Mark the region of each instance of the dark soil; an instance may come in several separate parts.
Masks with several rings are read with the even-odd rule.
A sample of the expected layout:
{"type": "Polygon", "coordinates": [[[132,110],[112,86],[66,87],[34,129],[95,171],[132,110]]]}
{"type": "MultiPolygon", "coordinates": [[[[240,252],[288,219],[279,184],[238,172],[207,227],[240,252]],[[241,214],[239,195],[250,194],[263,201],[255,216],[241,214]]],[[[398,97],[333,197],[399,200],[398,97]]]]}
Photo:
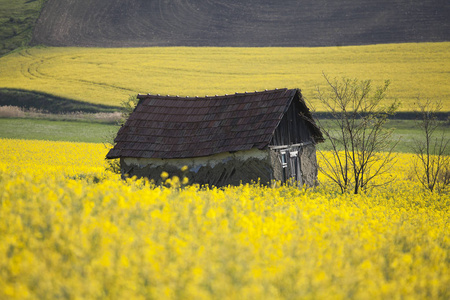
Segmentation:
{"type": "Polygon", "coordinates": [[[450,40],[450,0],[342,0],[338,1],[324,0],[285,0],[281,1],[265,0],[198,0],[194,1],[184,0],[48,0],[37,22],[32,40],[33,45],[42,44],[52,46],[134,47],[141,46],[246,46],[330,46],[412,42],[433,42],[450,40]]]}

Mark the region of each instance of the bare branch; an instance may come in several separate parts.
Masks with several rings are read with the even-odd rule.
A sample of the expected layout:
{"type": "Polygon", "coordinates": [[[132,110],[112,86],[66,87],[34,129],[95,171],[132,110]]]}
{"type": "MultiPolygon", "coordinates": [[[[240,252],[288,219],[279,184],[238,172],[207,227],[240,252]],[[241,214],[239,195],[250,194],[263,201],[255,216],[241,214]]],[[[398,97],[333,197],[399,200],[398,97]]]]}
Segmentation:
{"type": "Polygon", "coordinates": [[[437,118],[437,114],[443,106],[440,102],[431,102],[429,99],[424,102],[417,98],[416,109],[418,116],[417,123],[422,130],[423,136],[421,140],[414,140],[413,149],[416,157],[414,165],[414,170],[416,177],[423,187],[431,192],[435,191],[440,192],[449,185],[448,173],[450,162],[450,156],[446,155],[448,153],[450,140],[446,137],[444,128],[439,138],[434,137],[439,129],[441,124],[437,118]]]}
{"type": "Polygon", "coordinates": [[[390,148],[392,132],[385,130],[384,125],[387,120],[387,116],[394,113],[399,106],[396,102],[386,108],[381,107],[380,103],[384,99],[390,82],[386,80],[384,86],[378,87],[372,92],[372,85],[370,80],[361,81],[344,78],[331,80],[327,75],[323,74],[329,91],[325,93],[318,88],[317,97],[333,118],[331,122],[331,128],[318,121],[317,123],[326,137],[330,141],[332,160],[322,155],[324,166],[321,170],[326,176],[338,185],[342,192],[353,189],[354,193],[358,193],[369,186],[373,179],[383,173],[393,161],[393,150],[396,144],[390,148]],[[377,154],[382,151],[386,151],[387,155],[382,157],[377,154]]]}

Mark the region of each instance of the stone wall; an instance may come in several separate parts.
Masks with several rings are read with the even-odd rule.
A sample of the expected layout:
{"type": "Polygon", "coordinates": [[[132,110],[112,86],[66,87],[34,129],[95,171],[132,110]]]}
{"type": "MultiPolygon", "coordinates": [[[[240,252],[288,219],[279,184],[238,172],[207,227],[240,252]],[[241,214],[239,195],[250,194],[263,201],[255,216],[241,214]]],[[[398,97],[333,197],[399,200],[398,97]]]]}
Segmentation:
{"type": "MultiPolygon", "coordinates": [[[[280,151],[284,150],[288,152],[297,151],[300,159],[301,179],[302,180],[294,184],[304,184],[308,186],[316,186],[317,184],[318,166],[316,158],[316,152],[314,144],[305,144],[307,145],[298,146],[292,145],[294,146],[278,147],[280,146],[275,147],[270,151],[270,155],[271,163],[273,171],[273,180],[278,181],[283,181],[283,169],[281,161],[281,155],[280,151]]],[[[286,172],[287,174],[290,170],[286,172]]]]}
{"type": "Polygon", "coordinates": [[[282,174],[283,170],[281,162],[280,154],[279,152],[274,150],[270,150],[270,157],[271,163],[273,170],[273,177],[272,179],[277,182],[281,182],[283,180],[283,176],[282,174]]]}
{"type": "Polygon", "coordinates": [[[310,144],[302,147],[302,150],[300,155],[302,175],[303,183],[307,185],[312,187],[317,185],[318,166],[316,156],[316,150],[314,144],[310,144]]]}

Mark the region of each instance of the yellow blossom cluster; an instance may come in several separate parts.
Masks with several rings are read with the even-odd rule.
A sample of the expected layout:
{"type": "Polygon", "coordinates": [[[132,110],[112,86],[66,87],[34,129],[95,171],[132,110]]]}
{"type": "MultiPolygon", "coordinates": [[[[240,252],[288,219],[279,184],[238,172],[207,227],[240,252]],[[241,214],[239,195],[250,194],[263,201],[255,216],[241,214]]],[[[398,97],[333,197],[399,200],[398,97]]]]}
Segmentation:
{"type": "Polygon", "coordinates": [[[105,169],[105,153],[107,150],[107,146],[102,144],[84,143],[60,142],[41,141],[35,140],[34,141],[14,139],[0,139],[0,158],[1,156],[0,166],[12,172],[24,172],[30,174],[41,175],[54,174],[56,173],[62,176],[67,175],[77,175],[90,173],[100,175],[105,169]]]}
{"type": "Polygon", "coordinates": [[[399,166],[391,172],[399,178],[387,186],[359,195],[337,193],[325,183],[315,189],[301,190],[291,187],[274,188],[251,185],[221,188],[201,188],[195,185],[179,188],[157,187],[145,180],[121,180],[118,176],[104,171],[104,156],[107,150],[100,144],[88,144],[0,139],[0,299],[248,299],[450,299],[450,233],[449,214],[450,200],[447,194],[432,194],[421,190],[419,185],[407,175],[410,164],[410,155],[399,154],[399,166]]]}

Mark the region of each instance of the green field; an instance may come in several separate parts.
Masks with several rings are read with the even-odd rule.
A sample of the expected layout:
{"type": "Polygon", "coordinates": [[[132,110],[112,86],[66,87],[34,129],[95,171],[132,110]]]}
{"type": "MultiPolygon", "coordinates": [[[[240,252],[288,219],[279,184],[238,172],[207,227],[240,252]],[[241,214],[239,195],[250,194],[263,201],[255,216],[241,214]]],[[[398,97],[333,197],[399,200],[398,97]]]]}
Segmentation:
{"type": "Polygon", "coordinates": [[[102,124],[89,122],[69,121],[57,121],[33,119],[0,118],[0,138],[29,139],[56,141],[85,142],[102,143],[112,141],[116,134],[119,126],[114,125],[102,124]]]}
{"type": "MultiPolygon", "coordinates": [[[[0,118],[0,138],[28,139],[58,141],[101,143],[107,143],[112,141],[116,134],[119,127],[116,125],[77,121],[56,121],[41,119],[13,118],[0,118]]],[[[399,141],[394,152],[412,153],[415,140],[422,140],[421,132],[412,120],[392,120],[387,124],[387,128],[395,129],[392,138],[393,142],[399,141]]],[[[329,150],[329,142],[327,141],[318,145],[319,150],[329,150]]],[[[449,129],[447,124],[446,130],[449,129]]],[[[446,154],[450,155],[450,151],[446,154]]]]}
{"type": "Polygon", "coordinates": [[[316,87],[324,85],[323,72],[332,77],[346,77],[373,80],[375,85],[380,85],[387,79],[391,80],[388,102],[397,97],[402,103],[399,111],[410,112],[417,97],[444,102],[443,111],[450,113],[450,41],[441,43],[391,44],[364,46],[302,48],[193,48],[186,47],[158,48],[28,48],[0,58],[0,88],[10,88],[37,91],[65,98],[98,104],[117,105],[132,94],[142,93],[165,94],[185,96],[200,96],[279,88],[300,88],[307,99],[315,106],[318,111],[323,110],[314,100],[316,87]]]}

